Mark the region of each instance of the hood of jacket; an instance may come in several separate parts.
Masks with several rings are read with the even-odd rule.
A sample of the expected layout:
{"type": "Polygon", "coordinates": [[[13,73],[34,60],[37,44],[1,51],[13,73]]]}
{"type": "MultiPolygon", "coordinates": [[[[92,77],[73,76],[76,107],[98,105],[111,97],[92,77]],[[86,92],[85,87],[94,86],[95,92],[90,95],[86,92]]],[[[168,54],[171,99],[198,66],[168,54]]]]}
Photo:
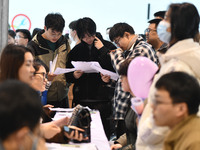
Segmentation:
{"type": "MultiPolygon", "coordinates": [[[[42,48],[49,50],[51,50],[45,39],[42,37],[42,35],[45,31],[46,30],[42,30],[36,34],[33,38],[32,40],[38,45],[42,48]]],[[[64,36],[61,36],[56,43],[56,49],[63,45],[64,44],[69,43],[65,41],[67,40],[67,38],[66,40],[64,36]]],[[[68,45],[65,46],[68,47],[68,45]]]]}

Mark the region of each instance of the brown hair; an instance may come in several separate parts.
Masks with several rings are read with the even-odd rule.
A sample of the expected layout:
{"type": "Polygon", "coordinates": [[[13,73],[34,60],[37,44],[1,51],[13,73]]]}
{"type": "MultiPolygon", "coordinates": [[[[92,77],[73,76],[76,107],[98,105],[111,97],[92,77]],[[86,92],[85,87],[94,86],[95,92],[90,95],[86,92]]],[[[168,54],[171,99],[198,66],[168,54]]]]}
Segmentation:
{"type": "Polygon", "coordinates": [[[24,62],[24,57],[26,52],[30,52],[32,53],[30,49],[26,48],[27,47],[17,45],[9,44],[3,50],[0,59],[0,81],[3,81],[9,79],[19,79],[19,77],[18,72],[20,68],[24,62]]]}

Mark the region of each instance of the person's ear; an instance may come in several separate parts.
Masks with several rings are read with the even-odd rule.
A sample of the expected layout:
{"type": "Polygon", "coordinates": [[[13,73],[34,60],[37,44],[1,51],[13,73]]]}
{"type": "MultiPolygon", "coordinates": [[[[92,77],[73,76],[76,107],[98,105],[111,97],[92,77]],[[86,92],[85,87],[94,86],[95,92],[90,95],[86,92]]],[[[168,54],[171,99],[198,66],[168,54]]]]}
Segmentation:
{"type": "Polygon", "coordinates": [[[167,32],[171,33],[171,27],[168,27],[167,30],[167,32]]]}
{"type": "Polygon", "coordinates": [[[187,114],[188,114],[188,108],[186,103],[179,103],[178,105],[177,103],[176,112],[176,116],[179,117],[183,116],[187,114]]]}
{"type": "Polygon", "coordinates": [[[27,127],[23,127],[17,131],[16,130],[15,138],[14,136],[16,143],[19,145],[17,146],[21,146],[24,142],[25,139],[27,135],[30,131],[31,130],[27,127]]]}
{"type": "Polygon", "coordinates": [[[25,38],[27,45],[29,41],[28,38],[25,38]]]}
{"type": "Polygon", "coordinates": [[[77,35],[77,31],[75,29],[74,31],[74,35],[76,36],[77,35]]]}
{"type": "Polygon", "coordinates": [[[48,27],[44,26],[44,30],[47,30],[47,28],[48,27]]]}
{"type": "Polygon", "coordinates": [[[128,38],[129,40],[130,34],[129,32],[128,32],[124,32],[124,37],[128,38]]]}
{"type": "Polygon", "coordinates": [[[76,30],[72,30],[71,35],[72,38],[75,38],[76,34],[76,30]]]}
{"type": "Polygon", "coordinates": [[[23,127],[17,131],[16,134],[16,138],[19,139],[23,139],[30,131],[31,130],[27,127],[23,127]]]}

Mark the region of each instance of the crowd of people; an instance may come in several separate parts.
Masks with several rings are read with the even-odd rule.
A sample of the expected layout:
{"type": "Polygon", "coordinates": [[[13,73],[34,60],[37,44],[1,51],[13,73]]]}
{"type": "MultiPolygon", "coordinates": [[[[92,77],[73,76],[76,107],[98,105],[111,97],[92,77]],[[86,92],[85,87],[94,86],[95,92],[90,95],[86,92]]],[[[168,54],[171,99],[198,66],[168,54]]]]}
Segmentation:
{"type": "Polygon", "coordinates": [[[101,34],[96,31],[96,23],[90,17],[85,17],[72,21],[69,25],[70,30],[69,35],[63,35],[63,30],[65,26],[65,21],[61,14],[57,13],[50,13],[45,17],[44,24],[44,29],[36,28],[31,35],[29,30],[26,29],[8,30],[8,44],[2,51],[0,59],[0,118],[2,121],[0,135],[0,149],[46,149],[45,144],[45,140],[51,142],[66,143],[73,139],[80,141],[88,139],[76,129],[70,133],[63,132],[63,126],[68,124],[70,118],[66,117],[52,122],[52,113],[49,108],[56,107],[69,108],[68,92],[73,95],[72,107],[76,107],[79,104],[99,111],[107,139],[111,141],[110,146],[110,150],[198,150],[200,146],[200,120],[199,116],[200,94],[200,51],[199,26],[200,18],[196,7],[190,3],[171,3],[166,11],[159,11],[154,14],[154,18],[148,21],[149,25],[145,31],[143,36],[136,34],[133,27],[126,23],[122,22],[117,23],[109,28],[109,40],[104,40],[101,34]],[[73,61],[98,62],[102,68],[120,75],[116,82],[109,75],[98,72],[86,72],[79,70],[63,74],[55,75],[50,64],[50,61],[54,62],[55,68],[74,68],[73,61]],[[70,47],[69,39],[73,40],[76,43],[70,47]]]}

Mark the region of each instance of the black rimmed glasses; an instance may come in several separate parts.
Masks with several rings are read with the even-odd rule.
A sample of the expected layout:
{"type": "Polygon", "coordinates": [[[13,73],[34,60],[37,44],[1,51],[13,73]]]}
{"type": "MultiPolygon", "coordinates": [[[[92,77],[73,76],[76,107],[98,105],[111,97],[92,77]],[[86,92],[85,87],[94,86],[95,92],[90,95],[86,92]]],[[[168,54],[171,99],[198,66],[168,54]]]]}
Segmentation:
{"type": "Polygon", "coordinates": [[[117,46],[118,45],[120,40],[122,37],[119,37],[115,39],[114,42],[117,46]]]}
{"type": "Polygon", "coordinates": [[[152,31],[153,33],[153,31],[157,32],[157,30],[155,29],[154,29],[149,28],[145,29],[144,33],[147,34],[145,33],[150,33],[152,31]]]}
{"type": "Polygon", "coordinates": [[[35,75],[39,74],[42,75],[43,79],[43,81],[48,78],[48,75],[46,73],[42,72],[37,72],[33,74],[35,75]]]}
{"type": "Polygon", "coordinates": [[[158,106],[159,105],[163,105],[161,104],[166,105],[172,105],[174,104],[170,102],[166,102],[157,100],[153,100],[153,105],[158,106]]]}
{"type": "Polygon", "coordinates": [[[19,39],[22,38],[26,39],[26,37],[23,37],[19,35],[17,35],[16,34],[15,39],[19,39]]]}

